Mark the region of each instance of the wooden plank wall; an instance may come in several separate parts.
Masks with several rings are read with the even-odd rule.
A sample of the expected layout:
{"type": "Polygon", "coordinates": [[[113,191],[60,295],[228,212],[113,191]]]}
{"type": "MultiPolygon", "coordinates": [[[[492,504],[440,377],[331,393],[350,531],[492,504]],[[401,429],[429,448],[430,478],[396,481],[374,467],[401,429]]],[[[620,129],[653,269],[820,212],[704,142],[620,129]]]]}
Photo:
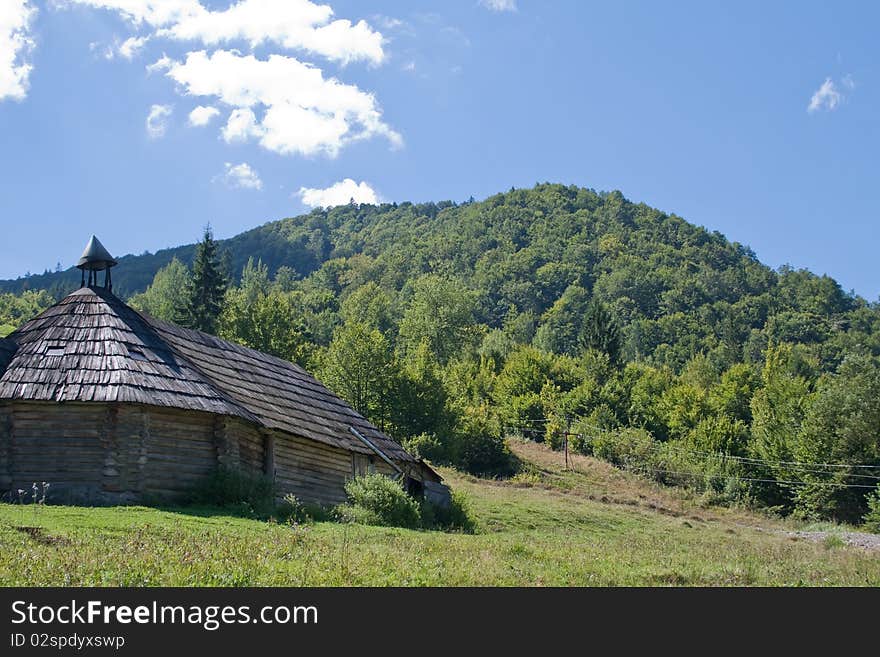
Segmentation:
{"type": "Polygon", "coordinates": [[[236,418],[231,421],[229,428],[230,433],[235,436],[238,446],[239,462],[242,468],[251,472],[258,473],[264,472],[265,454],[265,435],[258,427],[236,418]]]}
{"type": "Polygon", "coordinates": [[[88,495],[99,490],[104,477],[106,446],[101,440],[108,420],[106,405],[78,405],[46,407],[39,404],[6,404],[2,411],[4,416],[0,425],[4,426],[2,441],[5,445],[5,470],[3,477],[7,490],[25,489],[28,499],[32,483],[49,482],[52,487],[50,495],[64,490],[77,496],[88,495]]]}
{"type": "Polygon", "coordinates": [[[310,440],[279,432],[273,432],[275,460],[275,480],[282,492],[294,494],[303,501],[329,505],[337,504],[345,501],[344,483],[352,476],[352,463],[351,452],[310,440]]]}
{"type": "MultiPolygon", "coordinates": [[[[242,420],[213,414],[134,404],[0,402],[0,493],[21,487],[29,491],[33,482],[50,481],[56,502],[66,490],[73,501],[95,503],[138,501],[145,496],[174,496],[187,492],[220,464],[274,477],[281,493],[292,493],[303,501],[331,505],[345,501],[344,483],[353,476],[353,452],[279,431],[270,432],[242,420]]],[[[394,470],[378,457],[372,458],[375,471],[393,476],[394,470]]]]}
{"type": "Polygon", "coordinates": [[[215,433],[216,428],[215,417],[210,414],[168,409],[151,408],[149,412],[150,426],[146,436],[146,460],[140,492],[153,495],[172,496],[190,490],[217,468],[219,461],[215,433]]]}
{"type": "Polygon", "coordinates": [[[140,499],[144,495],[176,496],[189,490],[203,477],[215,469],[219,461],[217,420],[219,416],[148,406],[86,403],[48,404],[17,402],[0,405],[0,488],[5,491],[21,488],[30,489],[33,482],[49,481],[54,498],[86,503],[125,502],[140,499]]]}

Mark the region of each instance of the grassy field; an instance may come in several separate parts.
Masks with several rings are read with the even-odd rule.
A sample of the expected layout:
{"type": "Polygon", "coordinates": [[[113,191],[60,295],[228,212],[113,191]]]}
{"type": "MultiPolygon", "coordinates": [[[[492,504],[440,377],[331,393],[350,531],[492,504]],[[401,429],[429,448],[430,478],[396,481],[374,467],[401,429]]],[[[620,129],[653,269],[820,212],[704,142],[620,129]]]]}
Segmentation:
{"type": "Polygon", "coordinates": [[[594,459],[575,457],[574,471],[563,470],[560,455],[533,444],[514,444],[514,449],[530,470],[508,482],[480,480],[443,470],[452,487],[466,492],[477,528],[473,535],[324,523],[290,526],[232,517],[211,509],[159,510],[141,507],[87,508],[73,507],[0,505],[0,585],[23,585],[627,585],[880,585],[880,553],[847,546],[834,534],[824,542],[807,541],[787,534],[797,526],[743,511],[703,507],[685,493],[647,483],[594,459]]]}

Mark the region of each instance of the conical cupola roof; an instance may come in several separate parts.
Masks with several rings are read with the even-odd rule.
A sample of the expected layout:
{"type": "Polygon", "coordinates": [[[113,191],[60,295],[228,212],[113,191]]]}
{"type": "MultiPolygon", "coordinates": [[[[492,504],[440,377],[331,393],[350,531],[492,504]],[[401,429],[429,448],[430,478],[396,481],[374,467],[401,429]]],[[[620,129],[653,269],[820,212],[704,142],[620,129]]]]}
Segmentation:
{"type": "Polygon", "coordinates": [[[95,235],[92,235],[85,249],[76,266],[81,269],[98,270],[108,269],[118,264],[116,261],[95,235]]]}

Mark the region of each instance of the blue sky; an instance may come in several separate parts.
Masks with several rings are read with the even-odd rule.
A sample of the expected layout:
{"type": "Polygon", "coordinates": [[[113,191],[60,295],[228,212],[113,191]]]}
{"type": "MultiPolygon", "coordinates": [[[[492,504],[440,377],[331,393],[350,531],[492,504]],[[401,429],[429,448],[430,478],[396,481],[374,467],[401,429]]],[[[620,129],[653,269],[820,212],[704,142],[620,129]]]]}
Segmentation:
{"type": "Polygon", "coordinates": [[[876,37],[880,8],[876,3],[564,2],[520,0],[471,0],[436,2],[261,0],[1,0],[0,5],[0,210],[5,238],[0,246],[0,277],[72,264],[93,231],[118,256],[195,241],[209,221],[219,238],[349,196],[390,201],[463,200],[547,181],[614,190],[750,245],[763,261],[775,267],[785,263],[828,274],[873,302],[880,296],[876,238],[880,207],[880,50],[876,37]]]}

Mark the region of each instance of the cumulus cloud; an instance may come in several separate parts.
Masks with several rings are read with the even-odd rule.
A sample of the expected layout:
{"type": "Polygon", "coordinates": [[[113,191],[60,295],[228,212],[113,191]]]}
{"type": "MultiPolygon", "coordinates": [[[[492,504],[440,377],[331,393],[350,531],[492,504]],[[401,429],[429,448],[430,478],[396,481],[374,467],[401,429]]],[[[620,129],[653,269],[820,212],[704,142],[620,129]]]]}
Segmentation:
{"type": "Polygon", "coordinates": [[[8,98],[20,101],[26,97],[32,65],[25,60],[25,56],[35,46],[30,31],[30,26],[37,11],[28,0],[1,0],[0,5],[0,101],[8,98]]]}
{"type": "Polygon", "coordinates": [[[333,19],[333,9],[327,5],[316,4],[308,0],[241,0],[222,10],[213,11],[205,7],[200,0],[66,0],[68,5],[81,5],[116,11],[136,26],[148,25],[154,29],[157,36],[180,41],[196,41],[208,46],[239,40],[247,41],[252,47],[269,43],[322,56],[344,65],[354,61],[363,61],[380,65],[385,59],[383,36],[363,20],[355,23],[346,19],[333,19]]]}
{"type": "Polygon", "coordinates": [[[167,120],[171,115],[173,110],[171,106],[167,105],[154,104],[151,108],[146,120],[146,129],[150,138],[156,139],[165,135],[167,127],[167,120]]]}
{"type": "Polygon", "coordinates": [[[513,12],[517,10],[516,0],[480,0],[480,4],[492,11],[497,12],[513,12]]]}
{"type": "Polygon", "coordinates": [[[208,55],[205,51],[189,52],[184,62],[170,62],[166,74],[188,95],[214,98],[218,102],[233,108],[222,134],[227,142],[256,140],[266,149],[280,154],[327,155],[334,158],[343,146],[353,141],[379,136],[386,137],[393,146],[402,146],[402,138],[382,120],[382,113],[373,95],[332,78],[325,78],[321,70],[287,56],[271,55],[265,60],[233,51],[218,50],[208,55]]]}
{"type": "Polygon", "coordinates": [[[236,165],[227,162],[224,165],[225,169],[224,173],[213,180],[220,181],[232,188],[261,190],[263,186],[262,181],[254,169],[244,162],[236,165]]]}
{"type": "Polygon", "coordinates": [[[205,108],[209,106],[227,116],[220,135],[227,143],[255,142],[266,149],[284,155],[326,155],[334,158],[344,146],[359,140],[383,137],[395,148],[403,145],[402,137],[383,120],[382,111],[374,95],[324,74],[320,67],[301,61],[302,56],[272,52],[284,49],[318,55],[343,65],[360,60],[375,66],[385,61],[384,37],[366,22],[335,18],[332,7],[309,0],[232,0],[222,9],[207,0],[55,0],[62,6],[79,6],[115,12],[131,25],[136,34],[121,44],[116,42],[113,52],[131,59],[149,41],[169,40],[202,46],[174,59],[166,55],[146,67],[149,74],[164,74],[175,82],[180,93],[197,99],[202,104],[190,113],[189,125],[206,126],[217,114],[205,108]],[[259,46],[270,49],[268,55],[247,54],[248,44],[252,51],[259,46]]]}
{"type": "Polygon", "coordinates": [[[188,120],[189,124],[193,126],[206,126],[212,121],[214,117],[218,116],[220,112],[216,107],[210,106],[203,106],[199,105],[190,112],[188,120]]]}
{"type": "Polygon", "coordinates": [[[379,197],[375,190],[366,182],[356,183],[352,178],[347,178],[323,189],[302,187],[297,194],[304,204],[310,207],[330,207],[347,204],[353,201],[357,203],[375,204],[379,203],[379,197]]]}
{"type": "MultiPolygon", "coordinates": [[[[827,77],[820,87],[813,94],[807,109],[811,113],[819,111],[832,111],[838,108],[846,98],[840,87],[835,83],[831,77],[827,77]]],[[[855,83],[851,75],[846,75],[841,79],[840,84],[848,91],[852,91],[855,87],[855,83]]]]}

